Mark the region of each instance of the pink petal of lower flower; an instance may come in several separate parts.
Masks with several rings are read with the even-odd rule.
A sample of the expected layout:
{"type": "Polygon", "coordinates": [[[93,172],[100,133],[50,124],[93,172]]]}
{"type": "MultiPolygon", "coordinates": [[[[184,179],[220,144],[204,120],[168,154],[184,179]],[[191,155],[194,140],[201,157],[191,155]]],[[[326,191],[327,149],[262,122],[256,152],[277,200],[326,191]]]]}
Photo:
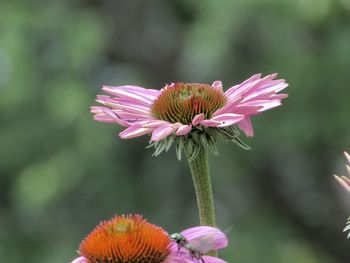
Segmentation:
{"type": "Polygon", "coordinates": [[[144,128],[138,124],[136,125],[131,126],[120,133],[119,134],[120,138],[124,139],[128,139],[137,137],[141,136],[145,134],[151,133],[154,129],[150,128],[144,128]]]}
{"type": "Polygon", "coordinates": [[[215,89],[221,91],[222,91],[223,87],[222,82],[220,81],[214,81],[211,86],[215,89]]]}
{"type": "Polygon", "coordinates": [[[177,137],[178,136],[182,136],[187,134],[192,130],[192,126],[190,125],[184,125],[180,126],[176,132],[177,137]]]}
{"type": "Polygon", "coordinates": [[[154,130],[152,133],[151,141],[159,141],[163,139],[172,133],[173,133],[175,129],[174,130],[173,124],[169,123],[161,126],[154,130]]]}
{"type": "Polygon", "coordinates": [[[206,226],[197,226],[199,227],[195,227],[182,231],[181,233],[188,241],[203,253],[208,253],[206,252],[213,250],[217,250],[226,247],[228,244],[228,240],[226,236],[222,231],[217,228],[206,226]]]}
{"type": "MultiPolygon", "coordinates": [[[[205,263],[226,263],[228,262],[224,260],[216,257],[208,256],[203,256],[203,259],[205,263]]],[[[196,262],[195,260],[194,262],[196,262]]]]}
{"type": "Polygon", "coordinates": [[[201,113],[199,114],[194,117],[192,121],[192,125],[195,126],[199,124],[200,124],[200,122],[204,119],[204,115],[205,114],[201,113]]]}
{"type": "Polygon", "coordinates": [[[254,135],[254,133],[251,120],[249,117],[246,117],[246,118],[238,123],[239,126],[241,130],[245,133],[247,137],[253,137],[254,135]]]}
{"type": "Polygon", "coordinates": [[[84,257],[79,257],[77,258],[70,263],[88,263],[87,259],[84,257]]]}

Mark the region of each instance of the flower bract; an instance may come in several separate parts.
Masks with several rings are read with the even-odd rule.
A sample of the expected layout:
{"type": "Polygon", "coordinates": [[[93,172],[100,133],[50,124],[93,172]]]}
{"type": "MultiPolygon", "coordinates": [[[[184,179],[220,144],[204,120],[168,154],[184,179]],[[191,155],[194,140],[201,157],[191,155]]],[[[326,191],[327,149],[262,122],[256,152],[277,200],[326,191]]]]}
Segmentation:
{"type": "Polygon", "coordinates": [[[110,95],[97,95],[97,101],[104,106],[94,106],[90,108],[94,115],[94,119],[101,122],[115,123],[127,128],[118,135],[123,139],[133,138],[147,134],[151,135],[150,141],[156,149],[155,155],[169,148],[176,141],[178,158],[184,146],[188,147],[187,151],[195,154],[197,146],[210,148],[215,154],[216,150],[215,143],[217,138],[227,141],[232,141],[245,148],[250,148],[238,138],[239,133],[236,127],[240,128],[248,137],[254,136],[251,117],[269,109],[279,106],[281,102],[288,95],[277,93],[288,86],[284,79],[276,79],[277,74],[273,74],[263,77],[259,73],[239,84],[231,87],[224,93],[221,81],[216,81],[211,84],[195,83],[173,83],[165,85],[161,90],[147,89],[142,87],[129,85],[112,87],[113,86],[103,86],[103,90],[110,95]],[[188,141],[191,141],[193,146],[188,146],[188,141]]]}
{"type": "MultiPolygon", "coordinates": [[[[191,253],[184,248],[180,247],[170,239],[168,233],[161,228],[148,222],[139,215],[123,215],[121,216],[116,216],[110,220],[101,222],[81,243],[79,249],[80,256],[72,261],[72,263],[133,263],[137,262],[142,263],[197,263],[199,259],[194,257],[191,253]]],[[[226,247],[228,242],[226,236],[219,229],[211,227],[195,227],[183,231],[182,234],[197,250],[198,248],[205,263],[224,263],[227,262],[219,258],[204,255],[207,251],[220,249],[226,247]]]]}

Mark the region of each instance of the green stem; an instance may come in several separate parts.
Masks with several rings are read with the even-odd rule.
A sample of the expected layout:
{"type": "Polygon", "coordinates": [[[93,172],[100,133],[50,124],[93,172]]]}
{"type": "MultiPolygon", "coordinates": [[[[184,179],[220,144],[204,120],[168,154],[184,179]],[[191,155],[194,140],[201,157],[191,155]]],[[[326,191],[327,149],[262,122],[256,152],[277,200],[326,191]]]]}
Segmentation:
{"type": "Polygon", "coordinates": [[[197,157],[193,160],[188,160],[194,184],[199,212],[200,225],[216,227],[215,218],[214,203],[211,180],[209,172],[208,155],[206,149],[202,148],[201,149],[197,157]]]}
{"type": "MultiPolygon", "coordinates": [[[[208,156],[207,150],[205,148],[201,148],[196,158],[190,161],[188,152],[186,152],[194,184],[198,207],[199,211],[199,216],[201,226],[209,226],[216,227],[215,217],[214,200],[213,196],[211,180],[209,171],[208,156]]],[[[215,257],[217,256],[217,251],[212,251],[207,254],[215,257]]]]}

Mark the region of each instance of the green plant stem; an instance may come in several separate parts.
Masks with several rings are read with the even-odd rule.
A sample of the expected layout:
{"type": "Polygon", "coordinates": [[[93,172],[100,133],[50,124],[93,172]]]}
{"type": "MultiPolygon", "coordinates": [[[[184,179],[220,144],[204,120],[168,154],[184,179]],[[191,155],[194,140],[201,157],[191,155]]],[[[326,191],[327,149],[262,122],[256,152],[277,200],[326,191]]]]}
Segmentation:
{"type": "MultiPolygon", "coordinates": [[[[213,196],[211,180],[209,171],[208,156],[207,150],[202,147],[199,153],[196,158],[192,160],[188,160],[194,184],[198,207],[199,211],[199,216],[201,226],[209,226],[216,227],[215,217],[214,200],[213,196]]],[[[217,254],[216,250],[209,255],[216,256],[217,254]]],[[[187,151],[187,158],[189,158],[187,151]]]]}
{"type": "Polygon", "coordinates": [[[199,211],[200,224],[204,226],[211,226],[215,227],[216,225],[215,220],[214,201],[213,197],[211,180],[209,172],[208,155],[206,149],[202,148],[199,153],[197,157],[193,160],[188,160],[193,180],[197,199],[197,203],[199,211]]]}

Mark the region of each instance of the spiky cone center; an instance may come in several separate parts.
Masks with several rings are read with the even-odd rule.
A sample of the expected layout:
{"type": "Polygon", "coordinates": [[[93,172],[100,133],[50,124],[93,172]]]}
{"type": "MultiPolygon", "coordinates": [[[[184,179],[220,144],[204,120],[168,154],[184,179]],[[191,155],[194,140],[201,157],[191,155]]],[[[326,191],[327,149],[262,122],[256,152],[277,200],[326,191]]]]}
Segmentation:
{"type": "Polygon", "coordinates": [[[148,222],[139,215],[116,216],[110,220],[101,222],[83,241],[79,248],[79,253],[87,259],[89,263],[158,263],[163,261],[169,253],[168,247],[171,241],[168,235],[163,229],[148,222]]]}
{"type": "Polygon", "coordinates": [[[173,83],[166,86],[156,100],[152,103],[151,112],[155,118],[167,121],[171,123],[179,122],[183,124],[190,124],[195,116],[201,113],[203,113],[206,119],[210,118],[216,110],[224,106],[226,102],[226,98],[221,90],[215,89],[208,84],[194,83],[173,83]]]}

